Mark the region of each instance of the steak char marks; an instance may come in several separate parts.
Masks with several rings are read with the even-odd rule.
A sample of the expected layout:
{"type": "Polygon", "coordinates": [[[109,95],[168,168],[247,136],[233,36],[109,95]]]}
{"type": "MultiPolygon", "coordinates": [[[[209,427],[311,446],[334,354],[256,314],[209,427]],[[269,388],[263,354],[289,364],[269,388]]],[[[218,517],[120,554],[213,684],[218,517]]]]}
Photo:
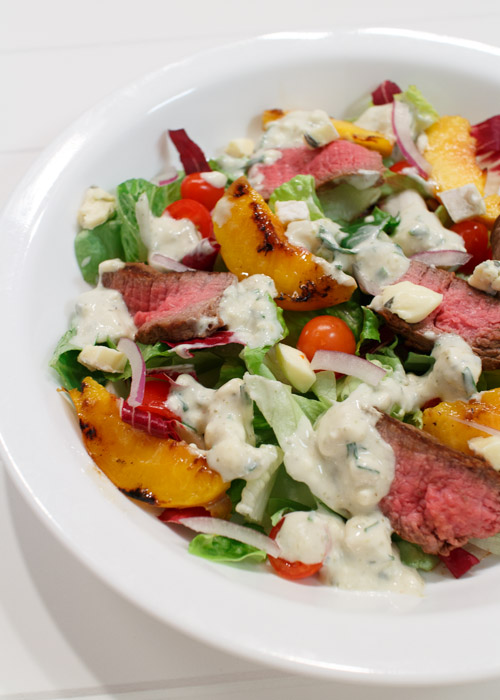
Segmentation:
{"type": "Polygon", "coordinates": [[[453,549],[462,545],[472,538],[486,538],[500,531],[500,475],[484,459],[462,453],[444,445],[428,434],[409,425],[383,414],[377,423],[376,427],[381,436],[393,449],[396,461],[395,474],[389,493],[378,504],[382,512],[390,521],[396,533],[405,539],[420,545],[425,552],[446,555],[453,549]]]}
{"type": "Polygon", "coordinates": [[[432,350],[436,337],[441,334],[450,333],[461,336],[481,359],[484,370],[500,369],[500,300],[474,288],[451,272],[433,267],[417,261],[412,261],[408,270],[397,282],[407,281],[426,287],[443,295],[442,303],[422,321],[418,323],[408,323],[385,307],[378,312],[395,332],[403,336],[410,347],[426,353],[432,350]]]}
{"type": "Polygon", "coordinates": [[[103,273],[101,279],[104,287],[115,289],[121,293],[137,328],[136,340],[150,345],[160,341],[176,343],[198,338],[203,338],[223,329],[224,325],[218,314],[220,300],[226,288],[236,281],[236,277],[231,273],[198,271],[172,272],[160,272],[143,263],[126,263],[124,267],[115,271],[103,273]]]}

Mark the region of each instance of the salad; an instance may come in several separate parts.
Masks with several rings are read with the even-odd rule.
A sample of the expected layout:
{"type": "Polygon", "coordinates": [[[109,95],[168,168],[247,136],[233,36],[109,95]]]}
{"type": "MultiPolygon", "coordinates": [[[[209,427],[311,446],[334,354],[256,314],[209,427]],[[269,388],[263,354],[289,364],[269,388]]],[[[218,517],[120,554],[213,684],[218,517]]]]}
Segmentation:
{"type": "Polygon", "coordinates": [[[423,573],[443,564],[458,578],[489,553],[500,553],[500,315],[500,147],[500,115],[473,126],[462,116],[440,115],[418,89],[385,81],[366,98],[366,108],[351,121],[333,118],[321,109],[269,110],[263,113],[260,139],[235,138],[211,161],[182,128],[168,132],[182,163],[181,171],[171,168],[154,180],[135,179],[120,183],[112,193],[98,186],[88,188],[79,211],[74,253],[89,289],[77,299],[70,323],[50,361],[78,415],[85,447],[97,465],[125,495],[157,507],[160,521],[194,530],[189,552],[220,563],[249,562],[293,581],[311,577],[339,588],[422,594],[423,573]]]}

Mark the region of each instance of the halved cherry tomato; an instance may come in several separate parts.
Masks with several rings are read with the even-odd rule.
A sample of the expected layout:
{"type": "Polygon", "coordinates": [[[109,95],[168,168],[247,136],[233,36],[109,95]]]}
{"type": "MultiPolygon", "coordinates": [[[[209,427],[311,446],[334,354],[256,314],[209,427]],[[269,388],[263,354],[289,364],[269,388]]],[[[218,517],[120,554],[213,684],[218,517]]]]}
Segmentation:
{"type": "Polygon", "coordinates": [[[181,184],[181,194],[182,198],[195,200],[199,202],[211,211],[224,193],[224,187],[218,188],[212,185],[203,178],[201,173],[191,173],[185,177],[181,184]]]}
{"type": "MultiPolygon", "coordinates": [[[[305,564],[299,561],[291,562],[281,558],[276,558],[268,555],[269,562],[278,575],[289,580],[296,580],[312,576],[321,569],[323,562],[309,564],[305,564]]],[[[275,539],[284,522],[283,517],[272,529],[269,535],[271,539],[275,539]]]]}
{"type": "Polygon", "coordinates": [[[186,218],[192,221],[199,231],[203,238],[213,238],[213,227],[211,215],[208,209],[201,203],[192,199],[181,199],[167,206],[165,210],[175,219],[181,219],[186,218]]]}
{"type": "Polygon", "coordinates": [[[401,160],[392,165],[389,169],[390,170],[395,173],[400,173],[406,168],[408,168],[412,166],[405,160],[401,160]]]}
{"type": "Polygon", "coordinates": [[[492,259],[492,251],[489,242],[489,235],[487,227],[481,222],[473,220],[466,220],[452,225],[451,230],[459,234],[464,240],[465,247],[468,253],[472,255],[471,259],[458,270],[465,274],[471,274],[476,266],[480,263],[486,260],[492,259]]]}
{"type": "Polygon", "coordinates": [[[306,355],[310,362],[317,350],[322,350],[338,351],[350,354],[354,354],[356,350],[356,340],[354,335],[348,325],[341,319],[334,316],[326,315],[315,317],[308,322],[302,330],[297,344],[297,348],[306,355]]]}
{"type": "Polygon", "coordinates": [[[140,407],[150,412],[161,415],[161,416],[175,420],[179,420],[178,416],[169,409],[166,404],[170,389],[170,382],[162,379],[148,379],[145,384],[144,397],[140,407]]]}

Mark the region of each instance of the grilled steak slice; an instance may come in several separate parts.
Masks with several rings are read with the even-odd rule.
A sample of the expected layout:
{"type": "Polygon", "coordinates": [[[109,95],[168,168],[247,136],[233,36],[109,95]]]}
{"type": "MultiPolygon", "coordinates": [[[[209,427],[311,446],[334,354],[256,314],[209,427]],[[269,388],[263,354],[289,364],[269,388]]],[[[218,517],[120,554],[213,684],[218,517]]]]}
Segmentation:
{"type": "Polygon", "coordinates": [[[116,271],[102,273],[102,286],[118,290],[122,295],[137,328],[136,340],[143,343],[152,344],[159,341],[172,342],[179,342],[208,336],[225,326],[218,315],[218,308],[221,297],[225,289],[236,281],[236,277],[230,273],[198,271],[172,272],[160,272],[149,266],[142,263],[127,263],[124,267],[116,271]]]}
{"type": "Polygon", "coordinates": [[[476,354],[481,357],[484,370],[500,369],[500,301],[496,298],[472,287],[465,281],[459,278],[452,272],[432,267],[420,262],[412,261],[408,270],[398,281],[409,281],[428,288],[443,295],[443,302],[420,323],[407,323],[388,309],[383,308],[378,312],[393,330],[404,337],[407,345],[422,352],[431,352],[437,335],[451,333],[461,336],[471,347],[476,354]]]}
{"type": "Polygon", "coordinates": [[[275,189],[299,174],[314,175],[316,187],[330,181],[357,174],[361,171],[374,171],[382,174],[384,168],[381,155],[377,152],[369,150],[357,144],[343,140],[335,140],[321,148],[311,149],[305,146],[301,147],[281,149],[281,157],[271,164],[257,163],[250,168],[248,175],[251,185],[267,200],[275,189]]]}
{"type": "Polygon", "coordinates": [[[500,531],[500,475],[483,459],[465,454],[450,448],[424,432],[384,414],[377,423],[376,427],[381,436],[393,449],[396,461],[395,476],[389,492],[382,500],[379,505],[394,529],[404,539],[419,544],[425,552],[445,555],[454,548],[463,545],[471,538],[486,538],[500,531]]]}

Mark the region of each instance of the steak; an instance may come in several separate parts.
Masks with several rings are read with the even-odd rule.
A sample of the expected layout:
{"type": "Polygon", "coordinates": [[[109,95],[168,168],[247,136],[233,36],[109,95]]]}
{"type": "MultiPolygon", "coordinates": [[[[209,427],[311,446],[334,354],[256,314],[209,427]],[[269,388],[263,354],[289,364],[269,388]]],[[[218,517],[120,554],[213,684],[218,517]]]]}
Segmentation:
{"type": "Polygon", "coordinates": [[[293,148],[277,149],[281,151],[281,157],[271,164],[257,163],[252,166],[247,174],[251,185],[267,200],[274,190],[297,175],[301,174],[314,176],[316,188],[328,182],[367,171],[382,173],[384,169],[382,158],[378,152],[369,150],[357,144],[343,140],[335,140],[321,148],[311,149],[306,146],[293,148]]]}
{"type": "Polygon", "coordinates": [[[427,353],[431,351],[437,335],[449,333],[461,336],[481,359],[484,370],[500,369],[500,301],[496,298],[472,287],[452,272],[436,268],[417,261],[412,261],[408,270],[397,282],[408,281],[428,288],[443,295],[443,300],[438,307],[419,323],[408,323],[385,307],[378,312],[392,330],[404,337],[407,345],[416,350],[427,353]]]}
{"type": "Polygon", "coordinates": [[[175,343],[208,336],[215,332],[224,328],[224,324],[218,315],[218,308],[221,297],[226,288],[235,282],[237,278],[232,273],[203,271],[167,272],[160,272],[143,263],[126,263],[124,267],[115,271],[103,273],[101,279],[103,286],[120,291],[137,328],[136,341],[148,344],[153,344],[159,341],[175,343]]]}
{"type": "Polygon", "coordinates": [[[485,538],[500,532],[500,475],[484,459],[462,453],[442,444],[429,434],[384,414],[375,425],[382,438],[391,445],[396,458],[395,475],[389,492],[378,505],[382,512],[390,521],[395,532],[405,539],[420,545],[425,552],[446,555],[453,549],[462,545],[472,538],[485,538]]]}
{"type": "Polygon", "coordinates": [[[495,221],[490,234],[490,243],[492,251],[492,258],[495,260],[500,260],[500,215],[495,221]]]}

